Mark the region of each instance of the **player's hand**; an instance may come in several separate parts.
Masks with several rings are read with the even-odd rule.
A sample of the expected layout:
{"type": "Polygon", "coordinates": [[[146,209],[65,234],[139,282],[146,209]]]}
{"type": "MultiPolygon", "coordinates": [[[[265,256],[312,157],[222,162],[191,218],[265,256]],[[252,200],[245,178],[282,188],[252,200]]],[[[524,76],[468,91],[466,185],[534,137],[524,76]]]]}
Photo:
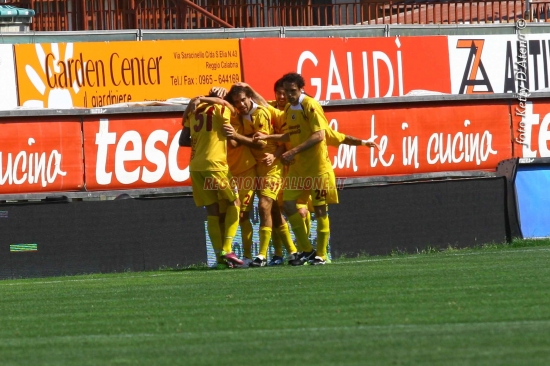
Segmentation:
{"type": "Polygon", "coordinates": [[[209,96],[210,94],[214,94],[218,97],[222,99],[227,95],[227,89],[223,87],[212,87],[209,92],[209,96]]]}
{"type": "Polygon", "coordinates": [[[381,149],[379,145],[379,144],[376,143],[372,141],[366,141],[365,144],[365,146],[370,147],[374,147],[378,149],[380,151],[381,149]]]}
{"type": "Polygon", "coordinates": [[[261,132],[256,132],[253,136],[253,140],[255,141],[262,140],[266,140],[268,135],[265,134],[261,132]]]}
{"type": "Polygon", "coordinates": [[[226,137],[234,137],[236,134],[236,132],[234,128],[231,124],[226,124],[223,124],[223,132],[226,137]]]}
{"type": "Polygon", "coordinates": [[[283,164],[288,165],[290,165],[294,159],[295,153],[291,151],[293,150],[288,150],[282,154],[280,158],[283,164]]]}
{"type": "Polygon", "coordinates": [[[266,153],[265,152],[264,157],[261,161],[265,163],[269,166],[270,166],[274,163],[275,159],[276,159],[274,155],[270,153],[266,153]]]}

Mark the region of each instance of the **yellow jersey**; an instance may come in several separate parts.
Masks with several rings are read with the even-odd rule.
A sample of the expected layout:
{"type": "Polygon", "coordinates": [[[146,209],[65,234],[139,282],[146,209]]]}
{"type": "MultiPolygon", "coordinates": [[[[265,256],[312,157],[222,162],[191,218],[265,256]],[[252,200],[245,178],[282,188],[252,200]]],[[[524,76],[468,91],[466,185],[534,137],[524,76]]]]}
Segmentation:
{"type": "MultiPolygon", "coordinates": [[[[231,144],[228,144],[228,152],[227,159],[229,166],[229,170],[234,177],[246,171],[256,165],[256,161],[249,147],[244,145],[240,145],[237,147],[232,147],[231,144]]],[[[243,130],[244,128],[240,121],[239,115],[231,115],[231,124],[238,134],[244,134],[243,130]]]]}
{"type": "Polygon", "coordinates": [[[274,105],[270,101],[268,107],[268,109],[271,115],[272,125],[276,134],[283,134],[285,121],[284,116],[284,111],[280,110],[274,105]]]}
{"type": "Polygon", "coordinates": [[[184,124],[184,126],[190,128],[191,142],[191,148],[190,171],[219,171],[228,170],[227,157],[227,139],[223,132],[223,124],[230,124],[231,111],[223,105],[200,103],[192,114],[190,114],[184,124]]]}
{"type": "MultiPolygon", "coordinates": [[[[316,100],[303,94],[300,98],[300,102],[296,107],[288,104],[285,109],[285,121],[284,132],[289,134],[291,149],[303,143],[315,132],[329,129],[327,120],[322,110],[322,108],[316,100]]],[[[295,155],[294,162],[289,166],[294,175],[305,177],[309,176],[314,177],[333,171],[331,162],[328,155],[327,142],[324,140],[295,155]]]]}
{"type": "MultiPolygon", "coordinates": [[[[241,121],[243,126],[243,134],[249,137],[253,136],[257,132],[261,132],[267,135],[275,134],[272,124],[271,114],[268,109],[255,103],[253,105],[250,114],[241,117],[241,121]]],[[[257,161],[261,161],[264,157],[265,152],[273,154],[277,149],[278,143],[269,139],[266,146],[262,149],[250,149],[253,155],[257,161]]]]}

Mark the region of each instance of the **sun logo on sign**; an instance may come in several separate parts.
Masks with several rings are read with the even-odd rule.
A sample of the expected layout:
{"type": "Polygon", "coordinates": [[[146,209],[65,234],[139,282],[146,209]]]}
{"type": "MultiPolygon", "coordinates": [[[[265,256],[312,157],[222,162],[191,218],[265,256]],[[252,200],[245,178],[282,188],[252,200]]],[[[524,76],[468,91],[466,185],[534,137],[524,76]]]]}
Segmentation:
{"type": "Polygon", "coordinates": [[[35,97],[24,101],[22,105],[26,107],[45,108],[73,108],[73,99],[79,93],[80,89],[76,80],[82,72],[85,65],[75,65],[74,75],[71,74],[71,70],[67,70],[65,65],[68,65],[73,56],[73,43],[60,44],[54,43],[49,44],[35,44],[36,58],[28,61],[25,65],[25,72],[34,90],[28,90],[35,97]],[[65,85],[64,81],[74,79],[71,85],[65,85]]]}

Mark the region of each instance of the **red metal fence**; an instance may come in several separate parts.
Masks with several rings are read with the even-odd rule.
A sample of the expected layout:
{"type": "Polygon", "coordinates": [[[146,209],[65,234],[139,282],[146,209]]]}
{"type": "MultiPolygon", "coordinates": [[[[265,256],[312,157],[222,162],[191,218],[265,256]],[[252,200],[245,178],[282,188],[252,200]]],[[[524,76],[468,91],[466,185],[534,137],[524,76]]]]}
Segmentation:
{"type": "Polygon", "coordinates": [[[196,29],[230,27],[311,26],[366,24],[412,24],[509,23],[523,17],[527,20],[550,21],[550,2],[541,2],[531,3],[527,14],[524,0],[488,1],[419,1],[413,0],[397,2],[391,1],[331,4],[285,5],[273,1],[244,4],[199,6],[190,0],[21,0],[11,3],[22,7],[35,9],[36,14],[33,21],[32,29],[40,31],[95,30],[144,29],[196,29]]]}

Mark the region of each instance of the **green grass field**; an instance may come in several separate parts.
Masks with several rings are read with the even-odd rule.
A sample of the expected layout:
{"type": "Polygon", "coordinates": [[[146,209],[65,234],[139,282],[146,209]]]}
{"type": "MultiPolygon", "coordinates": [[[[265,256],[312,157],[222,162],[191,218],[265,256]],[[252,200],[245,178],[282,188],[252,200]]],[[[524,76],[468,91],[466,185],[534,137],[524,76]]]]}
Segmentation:
{"type": "Polygon", "coordinates": [[[451,250],[435,253],[342,259],[325,266],[313,266],[230,270],[184,270],[0,281],[1,304],[0,331],[0,365],[241,365],[364,365],[368,364],[391,365],[549,365],[550,359],[550,241],[523,242],[471,250],[451,250]]]}

